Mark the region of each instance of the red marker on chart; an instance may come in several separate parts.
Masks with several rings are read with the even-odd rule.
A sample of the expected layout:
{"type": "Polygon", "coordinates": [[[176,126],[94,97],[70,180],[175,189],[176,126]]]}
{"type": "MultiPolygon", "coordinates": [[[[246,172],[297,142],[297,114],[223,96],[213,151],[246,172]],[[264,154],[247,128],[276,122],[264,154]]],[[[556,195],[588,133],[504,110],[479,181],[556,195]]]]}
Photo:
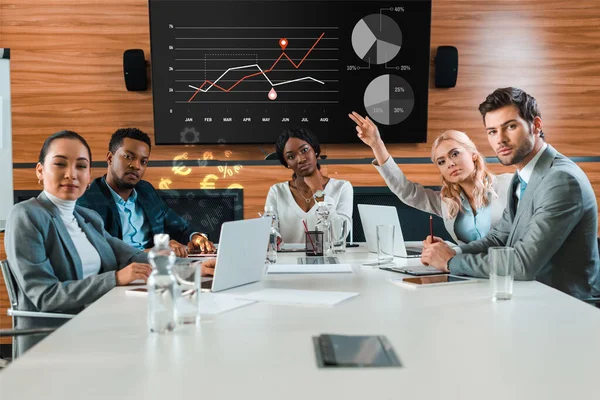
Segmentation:
{"type": "Polygon", "coordinates": [[[288,42],[286,38],[281,38],[279,42],[280,46],[284,51],[287,46],[288,42]]]}

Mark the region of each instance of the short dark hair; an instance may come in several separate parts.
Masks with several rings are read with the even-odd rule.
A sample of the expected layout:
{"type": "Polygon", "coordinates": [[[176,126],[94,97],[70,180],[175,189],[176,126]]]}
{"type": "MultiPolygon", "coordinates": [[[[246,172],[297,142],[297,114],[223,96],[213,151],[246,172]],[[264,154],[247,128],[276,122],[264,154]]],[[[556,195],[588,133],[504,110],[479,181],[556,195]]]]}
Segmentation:
{"type": "MultiPolygon", "coordinates": [[[[287,162],[285,158],[284,151],[285,146],[287,142],[290,138],[295,138],[300,139],[305,141],[312,147],[315,152],[316,156],[318,157],[320,153],[320,145],[318,141],[315,136],[308,131],[301,128],[291,128],[284,131],[278,138],[275,145],[276,149],[276,152],[280,162],[283,166],[288,167],[287,162]]],[[[317,161],[317,168],[320,169],[320,165],[317,161]]]]}
{"type": "MultiPolygon", "coordinates": [[[[510,87],[497,89],[492,93],[486,97],[485,101],[479,105],[479,110],[482,116],[484,124],[486,114],[506,106],[513,105],[518,109],[519,115],[522,118],[530,124],[532,124],[536,116],[541,118],[541,114],[536,99],[521,89],[510,87]]],[[[539,136],[543,139],[545,134],[541,131],[539,136]]]]}
{"type": "Polygon", "coordinates": [[[147,144],[151,151],[151,141],[149,136],[138,128],[121,128],[114,132],[110,139],[109,146],[109,151],[114,154],[123,145],[123,141],[125,138],[129,138],[141,141],[147,144]]]}
{"type": "Polygon", "coordinates": [[[77,133],[73,131],[66,130],[62,130],[53,134],[47,138],[44,142],[40,151],[39,158],[39,163],[44,165],[44,161],[47,154],[50,146],[52,142],[58,139],[66,139],[79,140],[86,148],[88,150],[90,165],[92,161],[92,153],[90,148],[86,140],[82,136],[77,133]]]}

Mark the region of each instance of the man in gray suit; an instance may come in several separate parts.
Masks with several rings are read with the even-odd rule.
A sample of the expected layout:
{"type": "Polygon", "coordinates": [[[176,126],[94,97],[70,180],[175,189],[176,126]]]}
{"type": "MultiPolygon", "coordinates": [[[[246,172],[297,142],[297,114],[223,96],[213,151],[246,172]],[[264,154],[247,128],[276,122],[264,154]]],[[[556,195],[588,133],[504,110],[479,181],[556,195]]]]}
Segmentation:
{"type": "Polygon", "coordinates": [[[508,193],[508,203],[501,221],[482,239],[453,249],[440,240],[427,238],[422,257],[422,263],[453,274],[489,278],[488,248],[494,246],[514,247],[516,255],[514,275],[517,280],[536,280],[581,299],[588,299],[600,295],[600,266],[597,237],[598,227],[598,212],[595,194],[585,173],[574,163],[545,142],[541,116],[535,99],[520,89],[514,88],[504,88],[493,91],[479,107],[487,133],[488,140],[502,165],[514,165],[517,169],[508,193]]]}

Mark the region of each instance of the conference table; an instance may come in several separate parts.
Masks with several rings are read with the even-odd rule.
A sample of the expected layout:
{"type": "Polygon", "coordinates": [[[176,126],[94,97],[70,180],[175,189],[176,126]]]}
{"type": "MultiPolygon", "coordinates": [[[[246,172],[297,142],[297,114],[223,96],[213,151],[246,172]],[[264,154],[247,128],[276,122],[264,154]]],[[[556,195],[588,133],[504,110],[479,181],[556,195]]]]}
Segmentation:
{"type": "MultiPolygon", "coordinates": [[[[333,306],[301,306],[259,302],[203,319],[200,323],[179,326],[168,334],[148,333],[146,321],[146,297],[126,295],[127,287],[117,287],[90,306],[0,373],[0,399],[62,399],[303,399],[539,399],[598,398],[597,378],[600,371],[600,310],[538,282],[515,282],[513,300],[493,303],[488,280],[466,284],[410,289],[393,284],[391,280],[404,275],[361,265],[364,261],[374,261],[377,257],[360,245],[339,256],[341,261],[352,265],[353,273],[284,275],[265,275],[262,281],[229,290],[233,293],[248,293],[264,288],[277,288],[356,292],[360,294],[333,306]],[[387,368],[318,368],[311,337],[324,333],[351,335],[386,335],[403,366],[387,368]]],[[[280,252],[277,263],[293,263],[299,254],[280,252]]],[[[419,265],[419,259],[396,259],[397,265],[419,265]]]]}

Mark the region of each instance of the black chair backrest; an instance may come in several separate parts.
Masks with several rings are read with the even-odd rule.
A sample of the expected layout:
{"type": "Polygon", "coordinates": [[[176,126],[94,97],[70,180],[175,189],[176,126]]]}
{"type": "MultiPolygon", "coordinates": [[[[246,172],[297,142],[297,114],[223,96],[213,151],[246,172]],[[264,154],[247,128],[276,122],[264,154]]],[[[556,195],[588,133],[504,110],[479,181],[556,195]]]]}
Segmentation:
{"type": "MultiPolygon", "coordinates": [[[[193,189],[189,190],[157,190],[160,197],[180,216],[189,221],[192,226],[199,231],[208,235],[211,241],[218,243],[222,224],[224,222],[243,219],[243,189],[193,189]]],[[[33,197],[37,197],[41,191],[37,190],[14,191],[14,200],[15,204],[33,197]]]]}
{"type": "Polygon", "coordinates": [[[6,289],[7,289],[8,297],[11,307],[12,308],[16,308],[18,303],[17,302],[17,284],[11,271],[7,260],[0,260],[0,269],[2,273],[6,289]]]}
{"type": "Polygon", "coordinates": [[[207,234],[211,241],[218,243],[220,235],[222,223],[230,221],[239,220],[243,219],[243,189],[197,189],[195,190],[158,190],[159,194],[171,209],[183,218],[189,221],[192,227],[203,233],[207,234]]]}
{"type": "MultiPolygon", "coordinates": [[[[423,241],[429,234],[429,218],[430,214],[416,209],[405,204],[386,186],[382,187],[354,187],[353,222],[353,242],[365,242],[364,233],[357,205],[360,204],[383,205],[396,207],[403,235],[404,241],[423,241]]],[[[434,235],[446,240],[452,241],[451,237],[446,230],[442,218],[433,215],[433,223],[434,235]]],[[[438,191],[440,187],[427,187],[438,191]]]]}

